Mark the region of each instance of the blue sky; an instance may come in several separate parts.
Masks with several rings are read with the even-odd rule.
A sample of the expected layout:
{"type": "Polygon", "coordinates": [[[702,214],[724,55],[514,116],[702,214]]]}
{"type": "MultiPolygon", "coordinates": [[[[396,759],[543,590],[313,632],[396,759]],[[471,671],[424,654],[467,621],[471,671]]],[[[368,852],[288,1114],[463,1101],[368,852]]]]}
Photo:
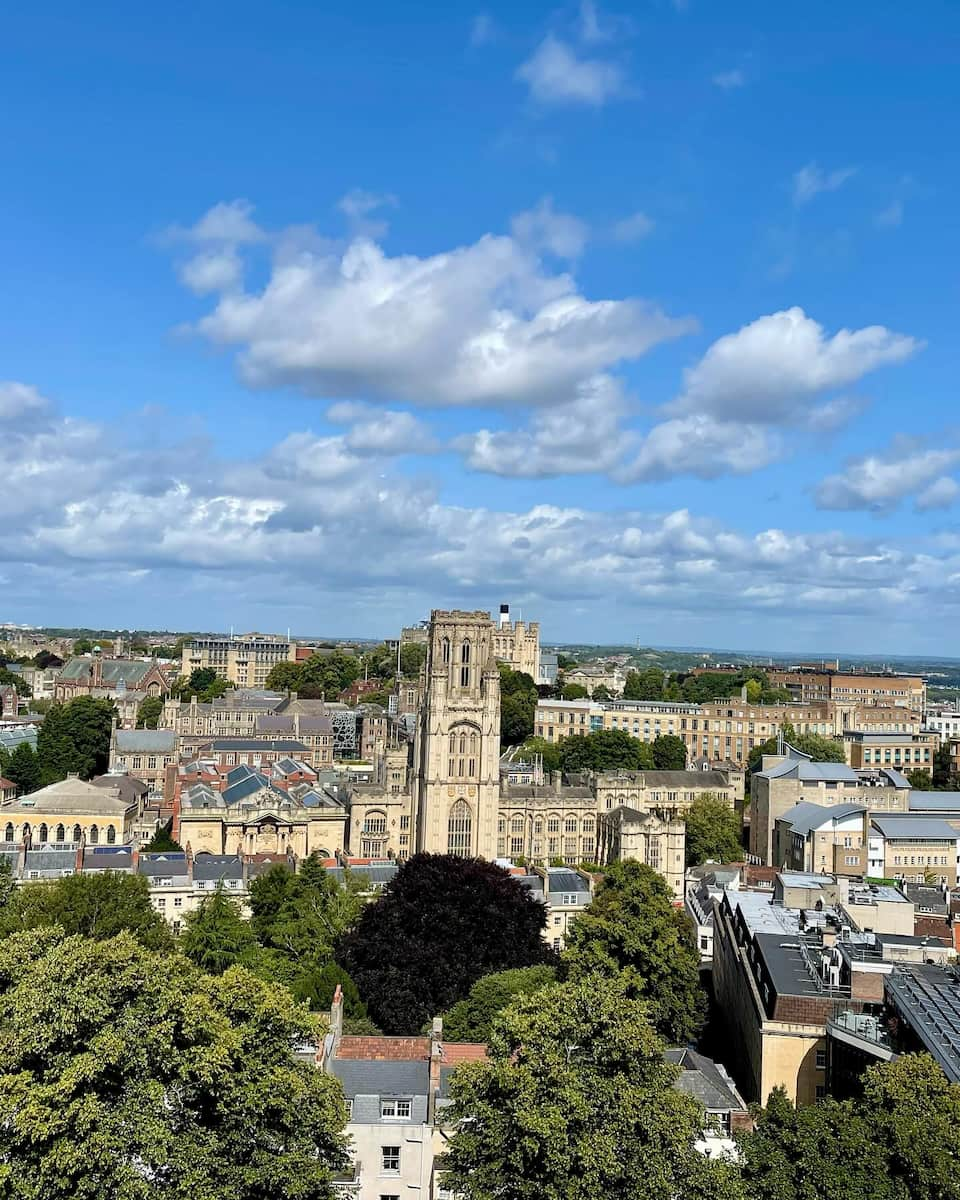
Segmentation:
{"type": "Polygon", "coordinates": [[[0,541],[2,617],[18,621],[386,634],[434,606],[493,607],[503,599],[542,621],[546,638],[949,654],[960,570],[955,362],[960,224],[956,199],[960,11],[954,3],[761,4],[647,0],[630,6],[306,4],[30,5],[6,15],[0,51],[0,262],[0,480],[7,510],[0,541]]]}

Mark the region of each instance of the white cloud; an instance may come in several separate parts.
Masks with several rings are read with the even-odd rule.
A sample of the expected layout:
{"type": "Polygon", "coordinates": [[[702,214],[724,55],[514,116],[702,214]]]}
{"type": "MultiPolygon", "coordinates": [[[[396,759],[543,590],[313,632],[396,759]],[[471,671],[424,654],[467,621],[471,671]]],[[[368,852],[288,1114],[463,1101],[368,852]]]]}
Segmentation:
{"type": "Polygon", "coordinates": [[[47,416],[51,409],[49,402],[38,391],[35,387],[14,381],[0,381],[0,424],[11,426],[33,425],[37,419],[47,416]]]}
{"type": "Polygon", "coordinates": [[[246,200],[238,199],[233,201],[217,203],[210,209],[190,228],[174,227],[167,232],[172,240],[185,240],[199,243],[220,242],[236,245],[257,243],[266,240],[266,233],[252,220],[253,206],[246,200]]]}
{"type": "Polygon", "coordinates": [[[496,36],[496,27],[490,14],[486,12],[479,12],[472,20],[469,40],[472,46],[479,47],[492,42],[496,36]]]}
{"type": "MultiPolygon", "coordinates": [[[[547,272],[536,254],[512,237],[486,235],[473,244],[424,258],[408,255],[390,256],[369,239],[357,238],[342,251],[321,243],[309,244],[300,233],[296,251],[275,256],[269,278],[260,292],[230,291],[219,296],[216,306],[195,328],[216,344],[239,346],[241,375],[253,386],[293,385],[315,396],[401,399],[416,404],[452,406],[554,404],[574,399],[581,384],[594,375],[641,356],[654,345],[694,330],[691,319],[673,319],[638,299],[591,301],[580,295],[570,274],[547,272]]],[[[566,226],[566,248],[576,240],[566,226]]]]}
{"type": "Polygon", "coordinates": [[[582,387],[577,398],[565,404],[534,410],[528,429],[505,431],[482,430],[456,439],[453,447],[464,454],[466,465],[472,469],[506,477],[541,478],[552,476],[603,473],[617,466],[631,438],[619,426],[627,408],[619,383],[609,376],[597,376],[582,387]]]}
{"type": "Polygon", "coordinates": [[[952,506],[960,495],[960,483],[950,476],[945,476],[936,480],[921,492],[916,498],[915,507],[918,511],[928,511],[938,509],[945,509],[952,506]]]}
{"type": "Polygon", "coordinates": [[[241,282],[243,274],[242,262],[234,246],[224,246],[204,251],[181,264],[178,271],[181,281],[192,291],[199,295],[230,290],[241,282]]]}
{"type": "Polygon", "coordinates": [[[412,414],[405,411],[378,410],[371,405],[353,402],[341,402],[330,406],[326,414],[329,421],[350,426],[343,440],[345,447],[354,454],[391,456],[406,454],[430,454],[437,446],[431,430],[412,414]]]}
{"type": "Polygon", "coordinates": [[[834,510],[864,510],[883,512],[893,509],[905,498],[919,492],[917,507],[923,509],[946,507],[957,497],[957,483],[943,473],[960,463],[960,449],[925,449],[908,440],[897,443],[885,454],[870,455],[851,461],[843,472],[824,478],[815,490],[817,507],[834,510]]]}
{"type": "Polygon", "coordinates": [[[511,228],[513,236],[520,245],[527,246],[536,251],[544,250],[560,258],[575,259],[581,254],[589,237],[589,225],[570,214],[559,213],[554,210],[552,197],[547,196],[541,199],[535,208],[521,213],[512,219],[511,228]]]}
{"type": "MultiPolygon", "coordinates": [[[[872,623],[887,631],[908,612],[912,628],[955,620],[960,604],[960,539],[898,541],[763,527],[741,531],[684,509],[597,511],[584,502],[501,511],[442,503],[428,485],[396,477],[383,459],[352,453],[341,436],[292,433],[259,459],[236,460],[215,446],[186,456],[181,448],[151,445],[139,451],[113,439],[109,429],[66,419],[49,410],[40,427],[0,439],[0,470],[13,505],[0,532],[0,570],[13,583],[4,596],[8,609],[56,594],[85,597],[92,586],[110,604],[142,602],[145,575],[171,621],[179,605],[210,611],[272,614],[273,625],[299,606],[305,621],[330,618],[349,596],[351,614],[368,609],[385,628],[399,609],[419,611],[433,604],[477,608],[506,594],[523,599],[524,610],[560,623],[573,598],[608,618],[612,599],[654,619],[695,617],[699,628],[713,620],[722,595],[724,628],[770,613],[785,621],[817,607],[817,621],[872,623]]],[[[575,417],[588,425],[590,407],[575,417]]],[[[362,412],[339,414],[355,422],[362,412]]]]}
{"type": "Polygon", "coordinates": [[[822,192],[835,191],[856,174],[857,168],[853,166],[840,168],[825,173],[816,162],[811,162],[796,172],[793,177],[793,197],[795,205],[800,206],[807,203],[822,192]]]}
{"type": "Polygon", "coordinates": [[[532,56],[517,69],[516,77],[528,85],[532,98],[542,104],[601,106],[625,92],[625,80],[622,70],[616,63],[595,58],[580,57],[573,48],[551,34],[542,41],[532,56]]]}
{"type": "Polygon", "coordinates": [[[897,228],[903,223],[904,207],[902,200],[897,199],[875,216],[874,224],[879,229],[897,228]]]}
{"type": "Polygon", "coordinates": [[[386,193],[382,194],[374,193],[355,187],[338,201],[337,207],[348,219],[352,232],[357,236],[363,236],[375,239],[383,237],[388,230],[389,224],[384,218],[374,218],[374,214],[386,207],[397,207],[397,198],[392,194],[386,193]]]}
{"type": "Polygon", "coordinates": [[[739,69],[732,69],[727,71],[717,73],[712,76],[712,83],[723,90],[729,90],[739,88],[745,85],[746,80],[743,71],[739,69]]]}
{"type": "Polygon", "coordinates": [[[841,330],[831,337],[799,307],[765,316],[714,342],[697,365],[684,371],[685,391],[667,407],[675,414],[707,413],[724,420],[821,426],[825,416],[837,415],[836,402],[820,408],[810,403],[821,393],[848,386],[879,367],[901,363],[922,348],[923,342],[875,325],[856,330],[841,330]]]}
{"type": "Polygon", "coordinates": [[[638,453],[616,473],[616,478],[623,483],[654,481],[684,475],[710,479],[729,474],[749,474],[782,457],[783,449],[779,436],[764,428],[749,424],[720,422],[707,415],[694,415],[666,421],[654,426],[643,440],[638,453]]]}
{"type": "Polygon", "coordinates": [[[612,232],[615,240],[622,242],[631,242],[639,240],[649,235],[655,227],[655,222],[640,210],[614,223],[612,232]]]}

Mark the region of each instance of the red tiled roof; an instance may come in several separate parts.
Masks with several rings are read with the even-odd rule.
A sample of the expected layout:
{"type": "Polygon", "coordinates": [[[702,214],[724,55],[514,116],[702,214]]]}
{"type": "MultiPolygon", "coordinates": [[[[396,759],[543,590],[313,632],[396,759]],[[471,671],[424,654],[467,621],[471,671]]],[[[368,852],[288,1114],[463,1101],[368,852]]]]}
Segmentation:
{"type": "MultiPolygon", "coordinates": [[[[341,1038],[335,1055],[341,1059],[383,1060],[396,1061],[427,1061],[430,1055],[430,1039],[426,1037],[403,1037],[346,1035],[341,1038]]],[[[486,1044],[476,1043],[442,1042],[443,1054],[441,1061],[445,1066],[458,1065],[465,1062],[481,1061],[486,1058],[486,1044]]]]}
{"type": "Polygon", "coordinates": [[[485,1060],[487,1056],[487,1049],[485,1044],[462,1043],[451,1043],[443,1042],[443,1063],[447,1065],[455,1065],[466,1062],[481,1061],[485,1060]]]}
{"type": "Polygon", "coordinates": [[[0,777],[0,789],[4,790],[8,790],[15,789],[16,785],[12,782],[4,777],[0,777]]]}
{"type": "Polygon", "coordinates": [[[429,1056],[429,1039],[425,1037],[401,1037],[348,1035],[341,1038],[337,1050],[337,1057],[343,1059],[359,1059],[405,1061],[426,1060],[429,1056]]]}

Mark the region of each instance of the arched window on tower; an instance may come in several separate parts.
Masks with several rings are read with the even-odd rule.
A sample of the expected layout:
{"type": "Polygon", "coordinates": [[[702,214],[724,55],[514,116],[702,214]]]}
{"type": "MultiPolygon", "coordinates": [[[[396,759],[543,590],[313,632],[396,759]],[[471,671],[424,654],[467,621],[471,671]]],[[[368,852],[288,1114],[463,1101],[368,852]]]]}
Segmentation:
{"type": "Polygon", "coordinates": [[[4,834],[4,841],[10,843],[14,842],[15,838],[15,831],[12,823],[8,822],[5,827],[4,834]]]}
{"type": "Polygon", "coordinates": [[[464,799],[458,799],[451,807],[448,820],[448,854],[461,857],[470,857],[472,844],[472,815],[470,807],[464,799]]]}
{"type": "Polygon", "coordinates": [[[59,824],[56,828],[55,835],[55,843],[63,843],[65,839],[65,828],[63,824],[59,824]]]}
{"type": "Polygon", "coordinates": [[[470,671],[471,647],[469,639],[464,639],[461,648],[461,662],[460,685],[465,688],[470,686],[470,671]]]}
{"type": "Polygon", "coordinates": [[[99,831],[98,826],[94,824],[89,828],[89,841],[92,846],[99,843],[99,831]]]}
{"type": "Polygon", "coordinates": [[[450,661],[450,643],[449,638],[444,637],[441,644],[442,661],[444,665],[448,665],[450,661]]]}
{"type": "Polygon", "coordinates": [[[106,840],[108,844],[115,844],[116,838],[116,829],[112,824],[107,827],[106,836],[106,840]]]}
{"type": "Polygon", "coordinates": [[[80,824],[75,824],[73,831],[73,841],[76,843],[80,843],[82,836],[82,832],[80,824]]]}
{"type": "Polygon", "coordinates": [[[48,843],[48,826],[44,823],[42,823],[39,828],[38,835],[39,843],[42,845],[48,843]]]}

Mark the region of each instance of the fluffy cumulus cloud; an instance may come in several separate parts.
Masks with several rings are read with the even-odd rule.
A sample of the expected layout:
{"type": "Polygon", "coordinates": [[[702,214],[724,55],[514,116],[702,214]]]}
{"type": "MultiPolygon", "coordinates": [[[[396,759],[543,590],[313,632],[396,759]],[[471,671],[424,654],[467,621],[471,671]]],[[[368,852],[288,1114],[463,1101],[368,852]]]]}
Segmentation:
{"type": "Polygon", "coordinates": [[[911,441],[903,441],[894,445],[887,453],[868,455],[851,461],[843,472],[826,477],[816,488],[815,497],[818,508],[834,510],[862,510],[885,512],[892,510],[906,498],[914,495],[917,509],[926,510],[949,507],[955,500],[960,489],[948,472],[960,464],[960,450],[924,448],[911,441]]]}
{"type": "Polygon", "coordinates": [[[643,437],[638,453],[622,463],[614,475],[621,482],[648,482],[684,475],[710,479],[729,474],[749,474],[777,460],[783,452],[780,436],[761,426],[720,422],[708,415],[699,414],[667,420],[656,425],[643,437]]]}
{"type": "Polygon", "coordinates": [[[544,197],[533,209],[521,213],[514,217],[511,223],[512,234],[517,242],[536,251],[545,251],[559,258],[574,259],[581,254],[587,242],[590,230],[586,223],[572,215],[558,212],[554,209],[552,197],[544,197]]]}
{"type": "MultiPolygon", "coordinates": [[[[343,435],[291,434],[256,459],[241,461],[208,451],[191,455],[179,447],[141,449],[113,440],[105,428],[73,422],[24,385],[5,385],[0,391],[0,474],[12,480],[13,516],[0,531],[0,573],[15,582],[8,601],[97,585],[104,595],[142,605],[144,594],[159,596],[170,613],[184,600],[232,611],[288,614],[302,606],[305,621],[336,610],[344,597],[381,624],[400,609],[418,611],[436,603],[482,606],[506,590],[539,615],[562,621],[572,597],[588,608],[613,597],[633,610],[713,618],[720,595],[731,599],[724,616],[769,613],[775,620],[806,612],[893,621],[906,610],[936,619],[955,617],[960,595],[960,544],[883,541],[767,528],[742,531],[682,509],[597,511],[578,502],[508,510],[451,505],[427,482],[405,478],[392,469],[390,457],[349,447],[349,430],[364,423],[364,410],[335,413],[347,430],[343,435]]],[[[545,423],[537,429],[544,451],[575,454],[574,445],[562,446],[562,429],[545,423]]],[[[599,382],[612,419],[617,415],[610,383],[599,382]]],[[[583,420],[582,438],[589,436],[586,414],[569,413],[568,421],[583,420]]]]}
{"type": "Polygon", "coordinates": [[[670,317],[641,299],[591,300],[581,295],[571,275],[546,269],[536,247],[570,254],[582,243],[583,231],[574,220],[543,206],[520,218],[520,237],[487,235],[472,244],[427,257],[388,254],[370,238],[358,237],[337,248],[318,238],[279,239],[268,280],[259,292],[231,288],[219,295],[212,311],[197,324],[197,331],[219,345],[239,347],[242,377],[253,386],[293,385],[314,396],[401,399],[410,403],[442,406],[555,404],[573,399],[584,380],[695,328],[692,319],[670,317]]]}
{"type": "Polygon", "coordinates": [[[526,84],[532,99],[543,105],[575,105],[598,107],[626,93],[626,80],[621,67],[615,62],[583,54],[569,44],[550,34],[540,43],[532,55],[516,71],[516,78],[526,84]]]}
{"type": "Polygon", "coordinates": [[[798,306],[759,319],[713,343],[698,364],[685,372],[683,393],[669,406],[674,414],[705,413],[726,420],[820,426],[837,423],[836,418],[850,409],[837,410],[835,400],[827,411],[815,401],[824,393],[850,386],[877,368],[906,361],[923,346],[918,340],[878,325],[855,330],[841,330],[831,336],[798,306]]]}

